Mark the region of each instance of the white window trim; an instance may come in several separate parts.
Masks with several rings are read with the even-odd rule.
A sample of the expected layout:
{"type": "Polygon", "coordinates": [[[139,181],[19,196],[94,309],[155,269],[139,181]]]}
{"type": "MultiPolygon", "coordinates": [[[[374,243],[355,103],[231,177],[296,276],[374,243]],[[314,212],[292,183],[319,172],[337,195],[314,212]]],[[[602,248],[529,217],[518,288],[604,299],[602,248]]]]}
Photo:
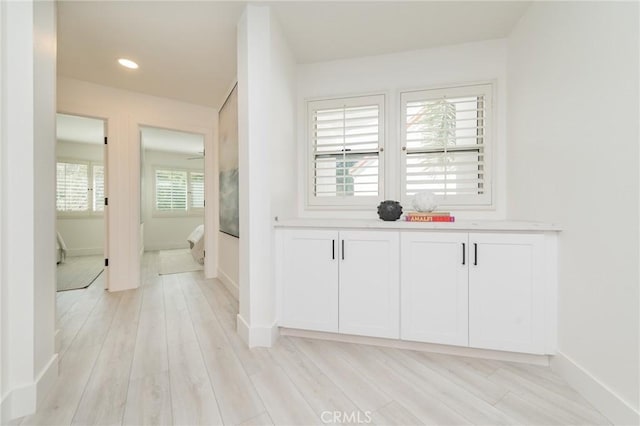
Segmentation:
{"type": "Polygon", "coordinates": [[[386,94],[377,93],[338,97],[306,99],[305,141],[304,146],[306,184],[305,188],[305,209],[310,210],[361,210],[370,208],[385,199],[385,149],[387,116],[386,111],[386,94]],[[378,105],[379,109],[378,178],[378,196],[344,197],[315,197],[313,180],[314,162],[312,144],[313,137],[311,126],[314,110],[335,107],[337,102],[341,102],[343,106],[378,105]]]}
{"type": "MultiPolygon", "coordinates": [[[[204,208],[190,208],[191,196],[190,185],[192,172],[199,172],[204,174],[204,169],[177,167],[173,166],[153,165],[152,186],[152,217],[157,218],[175,218],[186,217],[203,216],[205,209],[204,208]],[[187,174],[187,194],[186,203],[187,209],[183,211],[181,210],[158,210],[156,207],[156,198],[157,194],[156,189],[156,172],[159,170],[164,170],[186,172],[187,174]]],[[[205,204],[206,202],[206,178],[204,184],[205,204]]]]}
{"type": "MultiPolygon", "coordinates": [[[[88,209],[84,211],[73,212],[67,211],[60,211],[56,209],[57,218],[63,219],[86,218],[100,218],[104,216],[104,210],[100,211],[93,210],[94,203],[95,191],[93,187],[93,170],[94,166],[105,166],[102,162],[83,159],[60,157],[56,159],[56,169],[58,163],[63,163],[87,165],[88,169],[87,175],[88,181],[88,209]]],[[[104,187],[106,191],[106,175],[105,177],[104,187]]],[[[57,174],[56,176],[56,192],[57,190],[57,174]]]]}
{"type": "Polygon", "coordinates": [[[434,98],[442,95],[455,96],[474,95],[481,94],[485,95],[485,139],[483,148],[485,165],[484,172],[484,184],[486,191],[483,196],[457,197],[457,200],[448,200],[439,205],[438,209],[453,210],[473,210],[478,211],[495,209],[495,191],[493,177],[494,173],[493,158],[493,148],[497,141],[495,129],[497,128],[495,124],[496,112],[494,106],[496,95],[496,86],[494,81],[483,81],[470,83],[434,86],[420,89],[403,90],[398,92],[399,110],[398,127],[399,141],[401,149],[401,154],[396,165],[399,169],[399,185],[400,201],[403,206],[410,206],[414,197],[406,195],[406,160],[407,150],[404,149],[406,137],[406,110],[405,105],[406,101],[425,99],[424,93],[429,92],[434,98]]]}

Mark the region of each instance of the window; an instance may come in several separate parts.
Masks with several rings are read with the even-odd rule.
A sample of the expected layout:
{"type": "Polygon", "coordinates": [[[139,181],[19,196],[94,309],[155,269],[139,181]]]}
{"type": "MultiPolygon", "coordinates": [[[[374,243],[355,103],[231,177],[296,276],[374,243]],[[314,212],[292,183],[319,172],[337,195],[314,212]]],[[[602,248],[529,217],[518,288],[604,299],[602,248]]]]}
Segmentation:
{"type": "Polygon", "coordinates": [[[402,185],[404,202],[409,202],[415,193],[426,190],[434,192],[444,206],[455,206],[472,205],[479,206],[491,204],[491,186],[489,162],[489,150],[491,115],[491,84],[401,93],[402,185]]]}
{"type": "Polygon", "coordinates": [[[155,170],[155,199],[154,204],[156,212],[167,213],[183,213],[185,214],[204,209],[204,172],[200,171],[194,171],[166,168],[159,168],[155,170]]]}
{"type": "Polygon", "coordinates": [[[104,211],[105,188],[104,185],[104,166],[100,165],[93,165],[93,195],[94,193],[93,201],[93,211],[100,212],[104,211]]]}
{"type": "Polygon", "coordinates": [[[76,160],[71,160],[67,161],[58,161],[56,167],[56,208],[59,213],[73,215],[78,215],[103,212],[104,208],[104,167],[99,164],[76,160]]]}
{"type": "Polygon", "coordinates": [[[190,205],[189,203],[191,209],[204,209],[204,172],[190,172],[189,186],[190,198],[190,205]]]}
{"type": "Polygon", "coordinates": [[[384,95],[313,101],[308,103],[309,121],[309,143],[308,204],[316,206],[335,206],[368,205],[384,196],[382,188],[383,162],[381,157],[384,147],[384,95]]]}

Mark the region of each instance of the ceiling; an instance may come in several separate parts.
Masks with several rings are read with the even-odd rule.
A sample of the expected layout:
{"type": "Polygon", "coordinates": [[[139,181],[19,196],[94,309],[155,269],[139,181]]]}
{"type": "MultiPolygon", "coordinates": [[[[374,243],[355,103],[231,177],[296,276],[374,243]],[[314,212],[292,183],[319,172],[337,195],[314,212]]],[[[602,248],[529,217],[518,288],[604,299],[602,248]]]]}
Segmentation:
{"type": "Polygon", "coordinates": [[[418,1],[408,2],[387,1],[383,2],[294,2],[278,3],[273,6],[298,63],[306,63],[383,54],[506,37],[529,5],[529,1],[418,1]]]}
{"type": "MultiPolygon", "coordinates": [[[[236,77],[236,25],[247,2],[184,1],[68,1],[58,1],[58,74],[110,86],[213,107],[220,106],[236,77]],[[118,65],[116,60],[123,56],[140,64],[139,70],[128,70],[118,65]]],[[[281,25],[298,63],[306,63],[389,53],[505,37],[529,5],[529,1],[497,2],[470,1],[466,2],[449,1],[326,2],[301,1],[297,2],[268,2],[281,25]]]]}

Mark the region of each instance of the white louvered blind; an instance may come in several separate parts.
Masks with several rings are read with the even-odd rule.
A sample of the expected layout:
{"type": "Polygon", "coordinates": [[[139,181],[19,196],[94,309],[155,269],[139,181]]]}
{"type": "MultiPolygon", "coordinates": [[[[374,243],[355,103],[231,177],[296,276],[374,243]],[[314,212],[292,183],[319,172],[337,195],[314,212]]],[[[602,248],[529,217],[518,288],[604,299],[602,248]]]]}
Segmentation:
{"type": "Polygon", "coordinates": [[[403,173],[404,196],[405,202],[418,192],[428,190],[436,194],[443,205],[486,205],[491,203],[491,184],[488,164],[490,144],[491,96],[491,85],[476,85],[471,86],[401,93],[402,115],[403,173]]]}
{"type": "Polygon", "coordinates": [[[105,196],[104,185],[104,166],[95,164],[92,166],[93,190],[93,211],[98,212],[104,211],[104,200],[105,196]]]}
{"type": "Polygon", "coordinates": [[[341,205],[370,203],[371,198],[378,198],[382,196],[381,182],[382,170],[381,152],[383,148],[383,141],[384,96],[371,96],[309,102],[310,139],[309,198],[310,204],[341,205]]]}
{"type": "Polygon", "coordinates": [[[56,191],[56,207],[58,212],[67,212],[72,213],[87,212],[89,209],[89,165],[84,163],[57,162],[56,191]]]}
{"type": "Polygon", "coordinates": [[[204,172],[195,172],[191,171],[193,172],[189,172],[190,201],[189,205],[190,209],[200,209],[204,208],[204,172]]]}
{"type": "Polygon", "coordinates": [[[187,172],[178,170],[157,169],[155,172],[155,208],[159,211],[187,211],[187,172]]]}

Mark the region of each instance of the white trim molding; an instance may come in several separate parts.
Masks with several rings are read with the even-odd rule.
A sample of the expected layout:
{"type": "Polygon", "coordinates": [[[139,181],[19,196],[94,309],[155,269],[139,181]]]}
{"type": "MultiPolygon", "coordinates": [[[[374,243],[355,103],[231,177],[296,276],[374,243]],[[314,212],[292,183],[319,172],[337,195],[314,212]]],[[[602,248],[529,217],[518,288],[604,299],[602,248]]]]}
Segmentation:
{"type": "Polygon", "coordinates": [[[31,414],[43,403],[44,399],[52,388],[58,376],[58,354],[54,354],[50,360],[40,373],[33,383],[17,388],[11,390],[2,398],[0,412],[2,413],[1,424],[6,424],[11,420],[31,414]]]}
{"type": "Polygon", "coordinates": [[[640,424],[640,412],[633,407],[611,389],[592,375],[575,361],[562,352],[558,352],[555,356],[552,357],[550,363],[551,369],[562,377],[579,393],[615,425],[636,425],[640,424]]]}
{"type": "Polygon", "coordinates": [[[237,316],[237,332],[243,341],[247,344],[249,348],[260,347],[270,347],[274,345],[279,336],[279,330],[275,322],[271,325],[262,325],[250,326],[239,313],[237,316]]]}
{"type": "Polygon", "coordinates": [[[237,283],[227,274],[222,270],[218,267],[217,272],[218,272],[217,277],[219,280],[238,302],[239,299],[239,287],[237,283]]]}
{"type": "Polygon", "coordinates": [[[429,343],[365,336],[352,335],[279,327],[279,334],[283,336],[289,336],[333,341],[377,346],[408,350],[436,353],[485,359],[501,361],[516,362],[544,366],[549,366],[549,355],[543,355],[531,354],[494,350],[484,349],[429,343]]]}

